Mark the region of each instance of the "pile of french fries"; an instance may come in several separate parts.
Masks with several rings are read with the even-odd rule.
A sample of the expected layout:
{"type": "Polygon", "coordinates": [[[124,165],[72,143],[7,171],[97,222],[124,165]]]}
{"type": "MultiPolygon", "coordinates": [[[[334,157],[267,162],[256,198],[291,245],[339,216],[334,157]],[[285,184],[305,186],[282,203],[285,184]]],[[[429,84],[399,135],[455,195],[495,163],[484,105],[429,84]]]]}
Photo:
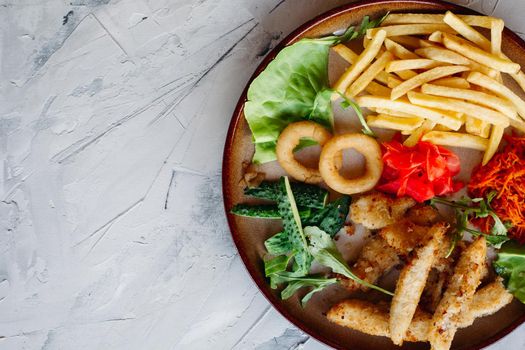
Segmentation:
{"type": "Polygon", "coordinates": [[[363,41],[364,51],[358,55],[345,45],[338,44],[332,49],[351,65],[337,81],[334,89],[350,98],[355,99],[359,106],[364,107],[376,113],[367,117],[368,124],[373,127],[397,130],[408,137],[403,143],[408,146],[415,145],[420,139],[440,145],[470,148],[484,152],[482,164],[486,164],[497,150],[505,129],[510,126],[525,133],[525,101],[503,83],[502,73],[508,74],[525,92],[525,76],[519,64],[511,61],[501,50],[502,34],[504,23],[501,19],[487,16],[459,15],[448,12],[444,14],[390,14],[380,27],[368,30],[363,41]],[[474,28],[479,27],[490,30],[490,40],[474,28]]]}

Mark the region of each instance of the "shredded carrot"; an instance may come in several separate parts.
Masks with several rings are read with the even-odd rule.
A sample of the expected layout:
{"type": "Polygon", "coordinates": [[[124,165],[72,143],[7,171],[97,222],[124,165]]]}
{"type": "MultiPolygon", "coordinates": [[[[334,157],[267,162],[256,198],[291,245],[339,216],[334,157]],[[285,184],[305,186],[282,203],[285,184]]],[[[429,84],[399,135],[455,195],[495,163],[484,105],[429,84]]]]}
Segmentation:
{"type": "MultiPolygon", "coordinates": [[[[494,211],[500,218],[504,222],[509,222],[512,226],[509,230],[509,236],[517,240],[524,245],[525,241],[525,137],[517,137],[505,135],[507,144],[503,150],[497,154],[484,166],[479,166],[474,170],[470,181],[468,185],[468,192],[471,197],[486,197],[489,192],[496,191],[497,193],[496,197],[492,200],[491,205],[494,211]]],[[[474,220],[474,222],[480,229],[486,233],[490,233],[490,228],[493,224],[493,219],[489,217],[474,220]]]]}

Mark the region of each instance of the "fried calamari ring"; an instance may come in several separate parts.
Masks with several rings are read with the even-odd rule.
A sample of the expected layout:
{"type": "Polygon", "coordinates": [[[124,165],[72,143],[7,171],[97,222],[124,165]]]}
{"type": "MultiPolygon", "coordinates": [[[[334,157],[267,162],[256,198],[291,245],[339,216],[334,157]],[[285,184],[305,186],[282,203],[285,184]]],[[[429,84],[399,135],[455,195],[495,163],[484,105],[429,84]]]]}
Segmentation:
{"type": "Polygon", "coordinates": [[[313,139],[322,147],[332,136],[330,132],[320,125],[314,122],[308,121],[300,121],[288,125],[281,133],[278,139],[276,149],[277,159],[282,168],[293,178],[300,181],[314,184],[319,183],[323,180],[318,169],[310,168],[303,165],[296,160],[293,153],[294,150],[303,138],[313,139]]]}
{"type": "Polygon", "coordinates": [[[383,170],[383,166],[380,147],[377,141],[371,137],[361,134],[353,133],[355,134],[346,134],[335,136],[328,141],[324,146],[321,152],[319,166],[319,170],[323,179],[328,186],[337,191],[344,194],[352,194],[365,192],[372,189],[380,179],[383,170]],[[348,149],[353,148],[364,156],[366,163],[366,169],[364,174],[360,177],[349,179],[343,177],[339,172],[338,157],[344,149],[348,149]]]}

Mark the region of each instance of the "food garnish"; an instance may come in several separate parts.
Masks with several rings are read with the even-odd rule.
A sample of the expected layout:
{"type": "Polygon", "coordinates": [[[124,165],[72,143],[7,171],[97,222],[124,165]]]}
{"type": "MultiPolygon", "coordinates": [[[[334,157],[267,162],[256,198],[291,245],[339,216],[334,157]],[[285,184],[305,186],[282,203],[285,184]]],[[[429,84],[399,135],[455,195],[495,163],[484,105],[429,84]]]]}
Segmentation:
{"type": "Polygon", "coordinates": [[[463,197],[462,199],[456,201],[452,201],[439,197],[435,197],[430,200],[430,205],[441,204],[447,205],[455,209],[456,225],[454,229],[454,239],[450,249],[449,255],[458,241],[462,239],[465,232],[475,236],[484,236],[487,242],[496,248],[500,248],[502,244],[509,240],[507,233],[510,225],[508,223],[504,223],[498,215],[493,209],[491,205],[493,200],[497,192],[489,192],[485,198],[480,197],[474,198],[463,197]],[[493,223],[487,231],[487,233],[475,229],[470,223],[482,218],[491,218],[493,223]]]}
{"type": "Polygon", "coordinates": [[[515,241],[509,241],[503,245],[501,249],[498,252],[497,259],[492,263],[497,273],[504,279],[504,283],[508,291],[523,303],[525,303],[525,246],[517,244],[515,241]]]}
{"type": "Polygon", "coordinates": [[[376,189],[380,191],[394,194],[400,197],[407,195],[420,202],[430,199],[434,197],[456,192],[463,187],[463,183],[455,182],[452,178],[460,172],[459,158],[452,152],[444,148],[425,141],[420,141],[413,147],[408,147],[395,140],[381,143],[384,149],[383,155],[384,169],[380,182],[376,189]]]}
{"type": "Polygon", "coordinates": [[[353,133],[351,134],[344,134],[335,136],[326,143],[322,149],[319,164],[319,170],[322,177],[326,184],[331,188],[341,193],[348,194],[362,193],[372,189],[378,181],[381,175],[383,168],[383,164],[381,160],[381,151],[378,142],[369,136],[362,134],[353,133]],[[362,154],[366,161],[366,166],[364,174],[358,177],[349,179],[345,178],[339,173],[340,167],[339,161],[343,150],[352,148],[362,154]]]}
{"type": "MultiPolygon", "coordinates": [[[[329,85],[328,76],[328,59],[330,47],[356,38],[363,35],[367,29],[372,28],[380,24],[385,17],[371,21],[365,16],[359,28],[349,27],[342,36],[332,36],[316,39],[303,39],[281,50],[274,59],[253,81],[248,89],[247,98],[244,108],[244,113],[250,127],[255,145],[254,163],[265,163],[276,159],[275,147],[280,133],[288,124],[302,120],[310,120],[320,124],[329,130],[333,129],[333,115],[331,103],[331,99],[333,92],[329,85]]],[[[348,104],[354,108],[359,108],[354,104],[348,104]]]]}
{"type": "MultiPolygon", "coordinates": [[[[472,173],[472,177],[468,187],[468,191],[472,196],[479,197],[486,197],[489,193],[494,193],[490,206],[496,215],[504,221],[510,223],[509,236],[517,240],[523,245],[525,242],[525,137],[504,136],[507,144],[502,152],[496,154],[486,165],[477,167],[472,173]]],[[[489,233],[494,222],[493,216],[480,218],[474,222],[486,233],[489,233]]]]}

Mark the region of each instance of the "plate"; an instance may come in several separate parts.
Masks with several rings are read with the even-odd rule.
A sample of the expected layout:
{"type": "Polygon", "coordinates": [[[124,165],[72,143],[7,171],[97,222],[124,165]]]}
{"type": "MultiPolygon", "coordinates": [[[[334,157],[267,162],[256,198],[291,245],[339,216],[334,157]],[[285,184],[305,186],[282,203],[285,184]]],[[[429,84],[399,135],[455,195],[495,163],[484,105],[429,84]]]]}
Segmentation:
{"type": "MultiPolygon", "coordinates": [[[[280,300],[279,291],[271,289],[264,275],[263,257],[265,252],[263,241],[279,230],[281,224],[275,221],[245,218],[232,215],[228,212],[234,204],[250,201],[243,194],[242,178],[245,164],[249,164],[254,151],[250,131],[244,117],[243,108],[249,83],[263,70],[282,48],[306,37],[318,37],[328,35],[338,30],[346,28],[351,24],[358,24],[366,14],[374,18],[384,15],[388,11],[395,12],[444,13],[447,9],[459,14],[479,14],[469,9],[456,5],[439,1],[421,1],[417,0],[395,1],[384,0],[352,3],[327,12],[304,24],[287,37],[267,56],[256,70],[240,97],[232,118],[226,140],[223,159],[223,192],[225,209],[233,240],[246,267],[254,281],[272,305],[285,317],[302,330],[318,340],[334,348],[341,349],[364,350],[374,349],[378,350],[399,349],[388,338],[371,336],[329,323],[325,317],[325,312],[335,303],[349,296],[340,286],[316,294],[303,309],[300,305],[299,299],[297,295],[285,301],[280,300]]],[[[494,315],[476,320],[473,326],[458,331],[453,342],[452,349],[480,349],[500,339],[525,321],[525,305],[515,301],[494,315]]],[[[514,61],[525,67],[525,42],[510,30],[504,29],[503,51],[514,61]]],[[[268,179],[277,178],[281,174],[277,164],[268,164],[263,167],[268,179]]],[[[406,343],[401,349],[428,349],[428,343],[406,343]]],[[[331,56],[329,69],[332,75],[334,70],[339,69],[331,56]]]]}

